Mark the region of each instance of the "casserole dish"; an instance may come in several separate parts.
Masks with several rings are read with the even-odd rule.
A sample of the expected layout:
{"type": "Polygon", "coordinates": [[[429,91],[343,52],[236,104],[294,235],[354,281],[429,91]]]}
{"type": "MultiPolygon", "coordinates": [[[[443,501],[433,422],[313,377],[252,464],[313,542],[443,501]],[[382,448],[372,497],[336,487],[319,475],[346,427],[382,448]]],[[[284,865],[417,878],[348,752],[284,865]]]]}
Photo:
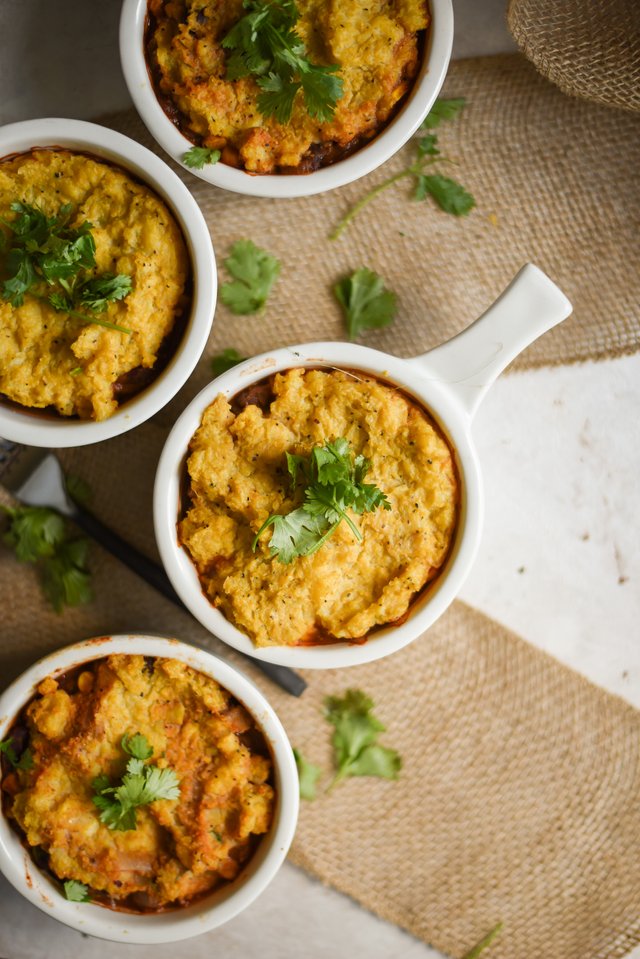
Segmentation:
{"type": "MultiPolygon", "coordinates": [[[[450,57],[453,38],[453,16],[451,0],[429,0],[430,25],[427,30],[421,64],[415,81],[401,107],[380,133],[349,156],[309,173],[255,175],[220,162],[192,170],[195,175],[218,187],[247,195],[267,197],[292,197],[312,195],[342,186],[365,175],[380,166],[402,147],[418,128],[433,104],[444,80],[450,57]]],[[[123,72],[130,94],[143,121],[160,146],[178,163],[182,163],[184,155],[193,145],[165,113],[156,95],[145,57],[145,35],[147,20],[147,0],[124,0],[120,23],[120,53],[123,72]]]]}
{"type": "Polygon", "coordinates": [[[275,350],[242,363],[212,382],[195,398],[175,424],[159,460],[154,492],[154,519],[157,542],[166,571],[184,603],[206,628],[234,647],[264,660],[296,668],[328,668],[360,664],[383,657],[414,640],[442,614],[460,589],[470,569],[479,544],[483,514],[483,496],[481,472],[471,433],[473,416],[487,390],[510,361],[533,340],[571,314],[571,303],[544,273],[533,265],[526,265],[484,316],[448,342],[421,356],[404,360],[363,346],[343,343],[311,343],[275,350]],[[424,408],[437,425],[453,453],[460,487],[460,498],[456,532],[445,565],[429,587],[416,596],[404,621],[389,624],[371,633],[365,643],[334,642],[316,646],[268,646],[259,649],[205,597],[192,561],[179,542],[175,527],[182,510],[183,471],[189,445],[205,411],[219,394],[230,398],[275,372],[297,367],[363,371],[397,387],[424,408]]]}
{"type": "MultiPolygon", "coordinates": [[[[162,369],[149,384],[121,403],[109,417],[101,420],[80,419],[6,401],[0,402],[0,434],[7,439],[33,446],[66,447],[86,445],[116,436],[142,423],[164,406],[182,386],[194,368],[204,348],[212,325],[216,299],[216,272],[214,255],[208,228],[199,207],[187,189],[165,163],[141,145],[125,136],[95,124],[82,121],[48,118],[7,125],[0,129],[0,159],[14,159],[37,148],[47,151],[80,154],[124,171],[130,179],[140,183],[163,201],[183,235],[190,267],[188,301],[182,332],[177,342],[172,345],[162,369]]],[[[90,321],[81,332],[105,340],[126,335],[102,329],[90,321]]],[[[135,236],[134,223],[127,241],[127,259],[134,260],[142,240],[135,236]]],[[[22,339],[16,336],[17,354],[13,361],[19,365],[22,339]]],[[[98,221],[93,231],[96,235],[108,232],[98,221]]],[[[70,374],[71,379],[82,370],[82,360],[70,374]]],[[[115,226],[120,229],[122,221],[114,217],[115,226]]],[[[138,267],[143,278],[146,263],[138,267]]],[[[87,356],[91,356],[91,345],[87,342],[87,356]]],[[[89,203],[96,202],[89,189],[89,203]]],[[[25,361],[31,363],[33,358],[28,354],[25,361]]],[[[144,372],[141,367],[130,373],[144,372]]],[[[54,365],[61,361],[54,356],[54,365]]]]}
{"type": "MultiPolygon", "coordinates": [[[[141,634],[97,637],[62,649],[35,663],[0,695],[0,740],[7,738],[26,704],[39,692],[44,697],[37,702],[40,707],[46,699],[44,684],[60,679],[62,691],[76,671],[78,688],[90,675],[90,664],[112,656],[142,660],[146,664],[160,660],[195,670],[198,676],[214,680],[230,694],[234,710],[246,710],[268,746],[275,800],[271,825],[235,879],[184,905],[163,911],[140,913],[96,903],[67,901],[59,878],[35,864],[27,847],[5,813],[0,819],[0,869],[19,892],[48,914],[85,933],[116,941],[135,943],[159,943],[187,938],[218,926],[240,912],[264,889],[284,860],[295,829],[298,807],[298,780],[293,753],[280,722],[258,689],[232,667],[206,652],[175,640],[141,634]]],[[[136,869],[147,875],[147,866],[136,865],[142,850],[135,852],[127,837],[145,836],[147,825],[154,836],[159,826],[140,810],[134,831],[112,831],[99,822],[99,813],[84,799],[76,803],[74,815],[67,815],[58,839],[85,817],[90,821],[85,840],[73,842],[69,850],[80,857],[82,842],[87,842],[84,863],[107,862],[105,848],[97,852],[96,836],[102,834],[105,843],[113,838],[127,874],[136,869]]],[[[127,720],[118,709],[108,721],[103,698],[98,720],[105,728],[96,732],[94,753],[83,748],[70,766],[72,739],[59,750],[67,757],[66,773],[58,780],[66,788],[67,779],[84,770],[92,755],[97,757],[104,772],[105,748],[116,723],[144,727],[137,690],[132,691],[133,675],[125,676],[125,686],[114,684],[117,703],[128,689],[134,711],[127,720]]],[[[33,719],[49,735],[58,735],[63,703],[54,701],[49,712],[33,719]]],[[[46,777],[45,790],[55,785],[48,768],[39,768],[39,746],[35,746],[35,772],[38,778],[46,777]]],[[[187,710],[181,722],[188,740],[193,743],[193,710],[187,710]]],[[[82,743],[94,741],[86,738],[86,715],[77,713],[82,743]]],[[[188,802],[193,786],[183,771],[181,781],[188,802]]],[[[153,739],[153,724],[162,729],[156,702],[152,725],[146,732],[153,739]]],[[[211,798],[196,815],[215,813],[211,798]]],[[[66,796],[58,806],[70,811],[73,797],[66,796]]],[[[157,747],[157,764],[164,767],[168,761],[157,747]]],[[[175,726],[176,716],[166,714],[168,728],[175,726]]],[[[45,807],[53,814],[57,804],[49,802],[45,807]]],[[[65,699],[65,692],[57,691],[51,695],[65,699]]],[[[58,842],[56,852],[68,857],[58,842]]],[[[184,756],[188,762],[193,752],[188,749],[184,756]]],[[[216,762],[216,750],[208,763],[216,762]]],[[[111,688],[106,682],[106,698],[111,688]]]]}

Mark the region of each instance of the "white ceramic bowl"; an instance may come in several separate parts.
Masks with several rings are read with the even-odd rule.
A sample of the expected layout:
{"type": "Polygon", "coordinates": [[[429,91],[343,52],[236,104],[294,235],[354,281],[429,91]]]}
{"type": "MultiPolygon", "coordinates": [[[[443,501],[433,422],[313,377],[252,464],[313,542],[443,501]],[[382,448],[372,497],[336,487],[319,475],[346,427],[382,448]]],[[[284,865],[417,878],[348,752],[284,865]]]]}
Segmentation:
{"type": "Polygon", "coordinates": [[[357,665],[383,657],[413,641],[441,615],[460,590],[477,552],[482,525],[483,505],[481,474],[471,435],[472,418],[484,394],[502,370],[530,342],[568,316],[573,308],[565,296],[537,266],[525,266],[507,289],[480,319],[447,343],[426,354],[406,360],[358,345],[342,343],[310,343],[273,351],[244,362],[213,381],[189,404],[169,435],[159,461],[154,490],[154,517],[156,537],[164,567],[185,605],[207,629],[242,652],[270,662],[296,668],[328,668],[357,665]],[[363,645],[344,643],[304,647],[273,646],[255,649],[250,639],[209,603],[201,588],[194,564],[180,545],[176,533],[183,465],[191,437],[199,426],[203,412],[219,393],[229,397],[268,375],[292,367],[324,367],[362,370],[394,383],[417,399],[438,422],[454,452],[462,489],[460,514],[453,548],[442,572],[412,605],[408,618],[402,625],[390,625],[374,632],[363,645]]]}
{"type": "MultiPolygon", "coordinates": [[[[347,158],[308,174],[253,175],[220,162],[191,172],[210,183],[230,191],[254,196],[287,198],[311,195],[342,186],[371,172],[397,152],[417,129],[431,108],[443,83],[450,59],[453,37],[453,16],[451,0],[428,0],[432,20],[428,32],[422,66],[407,100],[398,113],[379,135],[347,158]]],[[[144,56],[144,40],[147,0],[124,0],[120,19],[120,53],[123,72],[130,94],[143,121],[154,138],[176,162],[182,163],[182,157],[193,145],[168,118],[155,95],[144,56]]]]}
{"type": "Polygon", "coordinates": [[[121,167],[146,184],[166,202],[183,232],[191,262],[193,291],[190,312],[180,343],[166,367],[150,385],[124,403],[109,419],[99,422],[43,415],[34,409],[21,409],[0,403],[0,437],[29,445],[47,447],[76,447],[101,441],[118,435],[144,422],[170,401],[191,374],[207,342],[215,312],[217,281],[214,253],[208,228],[199,207],[179,178],[164,162],[143,146],[123,135],[96,124],[69,119],[47,118],[11,124],[0,128],[0,158],[28,151],[34,147],[57,147],[85,152],[121,167]]]}
{"type": "Polygon", "coordinates": [[[270,746],[275,772],[276,805],[274,822],[269,833],[264,836],[251,860],[232,883],[189,906],[164,913],[142,915],[115,911],[96,904],[68,902],[48,875],[37,868],[4,815],[0,815],[0,869],[8,880],[23,896],[50,916],[84,933],[114,941],[151,944],[181,940],[206,932],[229,920],[250,904],[268,886],[284,860],[294,835],[299,805],[299,787],[293,752],[281,723],[264,697],[254,685],[238,671],[209,653],[176,640],[142,635],[119,635],[91,639],[59,650],[36,663],[11,684],[0,697],[0,740],[4,739],[15,718],[44,678],[59,675],[77,666],[113,653],[138,654],[176,659],[215,679],[243,704],[256,721],[270,746]]]}

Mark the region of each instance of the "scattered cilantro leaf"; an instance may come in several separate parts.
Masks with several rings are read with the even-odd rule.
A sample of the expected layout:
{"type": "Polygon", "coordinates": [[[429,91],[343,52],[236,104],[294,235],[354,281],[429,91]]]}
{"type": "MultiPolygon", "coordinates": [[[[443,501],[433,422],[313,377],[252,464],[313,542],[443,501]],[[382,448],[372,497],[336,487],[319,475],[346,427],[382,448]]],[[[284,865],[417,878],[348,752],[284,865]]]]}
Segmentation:
{"type": "MultiPolygon", "coordinates": [[[[427,132],[414,140],[417,151],[416,159],[410,165],[383,181],[359,199],[347,212],[329,235],[330,240],[338,239],[360,212],[380,194],[398,182],[406,178],[413,178],[414,182],[413,199],[421,201],[431,197],[443,211],[455,216],[466,216],[476,204],[473,196],[458,182],[439,173],[427,174],[426,170],[439,163],[451,163],[448,158],[441,155],[436,134],[427,132]]],[[[437,99],[421,126],[422,131],[430,131],[439,126],[441,122],[455,118],[467,103],[464,98],[451,99],[437,99]]]]}
{"type": "Polygon", "coordinates": [[[355,271],[352,275],[341,280],[334,287],[334,292],[343,309],[345,321],[350,340],[355,340],[362,330],[386,327],[392,322],[396,311],[396,295],[385,288],[382,278],[374,272],[366,268],[362,268],[355,271]]]}
{"type": "Polygon", "coordinates": [[[144,735],[137,733],[132,736],[126,734],[122,737],[121,744],[123,751],[132,757],[128,760],[125,773],[119,785],[113,786],[106,775],[98,776],[93,782],[94,795],[93,802],[100,811],[100,820],[112,830],[125,831],[135,829],[137,825],[136,808],[163,799],[174,800],[179,798],[180,792],[179,781],[173,769],[144,764],[154,753],[144,735]]]}
{"type": "Polygon", "coordinates": [[[234,277],[234,281],[223,284],[220,291],[221,299],[235,314],[244,315],[256,313],[263,307],[280,272],[280,263],[276,258],[258,247],[250,240],[238,240],[232,245],[230,255],[223,261],[229,273],[234,277]]]}
{"type": "Polygon", "coordinates": [[[185,165],[192,169],[203,169],[205,165],[214,164],[220,160],[221,154],[221,150],[194,146],[182,156],[182,160],[185,165]]]}
{"type": "Polygon", "coordinates": [[[422,124],[423,129],[432,129],[438,126],[444,120],[449,120],[454,118],[464,107],[466,103],[465,98],[438,98],[435,102],[422,124]]]}
{"type": "Polygon", "coordinates": [[[503,922],[500,920],[492,930],[463,956],[463,959],[476,959],[488,948],[503,929],[503,922]]]}
{"type": "Polygon", "coordinates": [[[14,769],[28,770],[33,767],[33,757],[30,748],[24,749],[20,757],[18,757],[13,744],[13,739],[11,736],[0,742],[0,753],[4,754],[14,769]]]}
{"type": "Polygon", "coordinates": [[[348,689],[342,698],[331,696],[325,698],[325,719],[335,727],[332,739],[336,772],[332,785],[349,776],[373,776],[390,779],[397,779],[402,763],[401,758],[395,750],[379,745],[377,741],[379,733],[384,731],[385,727],[372,713],[373,701],[360,690],[348,689]]]}
{"type": "Polygon", "coordinates": [[[226,348],[212,358],[211,363],[211,370],[214,377],[218,376],[242,362],[245,358],[233,348],[226,348]]]}
{"type": "Polygon", "coordinates": [[[75,902],[90,902],[91,900],[88,890],[88,886],[81,882],[74,880],[68,880],[63,883],[65,898],[70,901],[75,902]]]}
{"type": "Polygon", "coordinates": [[[336,105],[343,92],[343,80],[336,74],[340,68],[336,65],[318,65],[309,61],[305,45],[295,29],[299,14],[294,0],[282,0],[276,3],[265,0],[244,0],[245,15],[236,22],[222,40],[222,45],[228,52],[226,74],[228,81],[254,75],[261,92],[258,97],[258,109],[265,116],[272,116],[281,124],[289,123],[297,93],[301,92],[307,113],[321,123],[333,119],[336,105]]]}
{"type": "Polygon", "coordinates": [[[321,768],[307,761],[298,750],[294,748],[293,751],[299,778],[299,790],[301,799],[310,800],[316,799],[316,785],[321,773],[321,768]]]}
{"type": "Polygon", "coordinates": [[[323,546],[344,519],[357,539],[363,538],[361,532],[346,511],[350,509],[357,514],[371,512],[380,507],[389,510],[391,506],[385,494],[373,484],[364,484],[363,480],[370,467],[369,462],[361,455],[353,457],[346,438],[339,438],[320,447],[314,447],[308,457],[287,453],[287,468],[295,491],[299,478],[304,485],[303,491],[304,501],[301,506],[284,515],[274,514],[267,518],[258,531],[253,542],[253,551],[257,548],[260,536],[268,527],[273,527],[268,553],[283,563],[289,563],[299,556],[311,555],[323,546]]]}
{"type": "Polygon", "coordinates": [[[86,563],[88,542],[85,538],[70,539],[65,521],[56,511],[45,507],[0,507],[9,516],[9,525],[2,538],[4,543],[14,550],[18,561],[37,565],[43,593],[57,612],[61,612],[65,605],[74,606],[89,602],[92,597],[89,574],[86,563]]]}
{"type": "Polygon", "coordinates": [[[423,199],[427,194],[431,195],[441,209],[448,213],[458,216],[467,214],[475,205],[473,197],[456,181],[438,174],[430,175],[419,174],[415,195],[415,199],[423,199]]]}
{"type": "Polygon", "coordinates": [[[223,842],[223,838],[220,832],[218,832],[215,828],[211,828],[210,830],[210,834],[214,836],[218,842],[222,843],[223,842]]]}
{"type": "Polygon", "coordinates": [[[93,596],[90,584],[90,576],[86,564],[86,559],[89,545],[88,540],[82,538],[63,542],[56,549],[52,556],[45,560],[41,566],[41,579],[43,592],[57,613],[61,613],[65,606],[79,606],[90,602],[93,596]]]}
{"type": "Polygon", "coordinates": [[[26,507],[4,508],[10,519],[10,524],[3,536],[4,543],[13,549],[19,562],[34,563],[43,558],[52,556],[65,537],[65,524],[63,518],[55,511],[45,507],[26,507]]]}
{"type": "Polygon", "coordinates": [[[6,253],[3,269],[7,277],[2,284],[0,295],[15,307],[21,306],[27,294],[46,302],[57,311],[88,323],[93,323],[130,334],[130,330],[78,311],[79,305],[95,313],[104,312],[109,303],[125,298],[132,290],[131,277],[124,274],[115,275],[108,273],[89,276],[87,272],[95,268],[95,241],[91,232],[93,225],[87,220],[72,228],[69,223],[73,209],[71,204],[62,205],[55,216],[49,217],[39,207],[16,201],[9,207],[16,215],[13,220],[0,219],[10,232],[9,238],[3,237],[3,248],[6,253]]]}
{"type": "MultiPolygon", "coordinates": [[[[93,494],[90,486],[84,479],[74,474],[67,474],[65,477],[65,484],[66,490],[70,497],[76,502],[83,505],[90,502],[93,494]]],[[[71,376],[75,372],[71,370],[71,376]]]]}

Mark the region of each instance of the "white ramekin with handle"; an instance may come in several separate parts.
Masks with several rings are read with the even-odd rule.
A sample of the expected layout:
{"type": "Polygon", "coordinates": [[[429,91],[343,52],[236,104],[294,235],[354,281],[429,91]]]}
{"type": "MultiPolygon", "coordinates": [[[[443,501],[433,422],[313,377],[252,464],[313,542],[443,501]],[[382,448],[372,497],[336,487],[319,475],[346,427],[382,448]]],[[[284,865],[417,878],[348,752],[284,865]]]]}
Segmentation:
{"type": "Polygon", "coordinates": [[[232,646],[259,659],[295,668],[328,668],[357,665],[384,657],[416,639],[443,613],[461,589],[478,549],[483,519],[483,483],[471,430],[474,415],[485,393],[508,364],[536,338],[566,318],[573,311],[569,300],[541,270],[530,264],[525,266],[491,307],[469,327],[444,344],[418,357],[403,359],[359,345],[344,343],[309,343],[272,351],[240,364],[205,387],[184,411],[169,435],[159,461],[154,489],[154,517],[156,537],[164,567],[185,605],[206,628],[232,646]],[[270,374],[295,367],[323,368],[360,370],[393,383],[414,397],[438,423],[454,451],[461,487],[460,514],[453,547],[445,566],[433,583],[413,603],[406,621],[375,630],[363,645],[344,642],[319,646],[272,646],[256,649],[249,637],[233,625],[204,595],[193,562],[179,543],[176,528],[180,506],[182,474],[191,438],[199,426],[203,412],[220,392],[229,398],[270,374]]]}

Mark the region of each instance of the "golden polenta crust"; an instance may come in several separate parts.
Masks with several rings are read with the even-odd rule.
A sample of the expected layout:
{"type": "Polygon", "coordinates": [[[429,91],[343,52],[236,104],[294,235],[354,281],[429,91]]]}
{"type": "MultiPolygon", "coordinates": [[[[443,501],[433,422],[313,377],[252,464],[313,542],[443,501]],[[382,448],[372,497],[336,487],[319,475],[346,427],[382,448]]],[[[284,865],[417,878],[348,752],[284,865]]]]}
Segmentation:
{"type": "Polygon", "coordinates": [[[152,672],[142,656],[112,655],[100,661],[94,674],[81,674],[78,685],[86,690],[69,694],[52,679],[44,680],[27,712],[34,768],[19,772],[21,783],[10,810],[31,845],[42,847],[49,855],[49,866],[62,879],[74,879],[119,900],[141,893],[149,909],[184,903],[235,877],[251,851],[251,838],[268,831],[273,815],[274,791],[267,781],[271,771],[271,759],[251,751],[241,739],[243,733],[256,727],[247,712],[214,680],[180,662],[156,658],[152,672]],[[106,773],[117,783],[125,770],[127,758],[121,746],[122,736],[138,732],[145,736],[154,751],[149,763],[175,770],[180,783],[179,800],[161,800],[136,809],[137,829],[115,832],[99,821],[99,811],[93,803],[92,780],[106,773]]]}
{"type": "MultiPolygon", "coordinates": [[[[10,222],[17,216],[9,207],[16,200],[41,208],[48,216],[56,215],[64,204],[73,203],[72,229],[89,220],[96,246],[96,273],[128,274],[134,289],[124,300],[112,303],[100,317],[133,331],[130,335],[74,319],[27,293],[19,308],[0,298],[0,394],[21,405],[38,408],[53,407],[61,415],[103,421],[115,412],[118,405],[113,386],[118,379],[134,369],[154,367],[161,344],[186,306],[185,289],[189,268],[187,252],[180,229],[164,203],[152,191],[115,166],[65,151],[36,150],[0,164],[0,216],[10,222]]],[[[8,239],[10,230],[0,224],[8,239]]]]}
{"type": "Polygon", "coordinates": [[[435,575],[445,561],[455,530],[459,497],[457,476],[450,448],[423,409],[392,387],[360,374],[293,369],[274,377],[274,399],[267,413],[251,404],[236,415],[222,394],[208,407],[192,440],[187,464],[190,481],[190,507],[178,525],[179,537],[193,559],[208,599],[259,646],[317,643],[328,636],[358,641],[376,626],[395,621],[406,613],[413,597],[435,575]],[[270,530],[263,533],[255,553],[251,544],[262,523],[273,513],[285,514],[301,504],[292,495],[285,452],[308,455],[313,447],[345,436],[355,454],[363,454],[372,464],[365,482],[376,484],[389,498],[391,508],[354,517],[363,535],[359,542],[344,522],[318,552],[285,565],[269,555],[270,530]]]}
{"type": "Polygon", "coordinates": [[[370,139],[387,122],[401,98],[408,92],[417,71],[420,51],[418,32],[427,28],[429,21],[426,0],[296,0],[300,16],[295,28],[314,64],[338,64],[344,87],[332,121],[322,123],[308,116],[300,93],[296,97],[290,122],[284,125],[261,115],[256,104],[260,90],[254,77],[226,80],[226,56],[220,42],[245,12],[241,0],[151,0],[149,7],[156,21],[150,47],[151,70],[159,77],[160,92],[170,98],[204,146],[224,149],[222,161],[234,163],[253,173],[265,174],[298,167],[313,148],[329,144],[345,149],[354,141],[370,139]]]}

